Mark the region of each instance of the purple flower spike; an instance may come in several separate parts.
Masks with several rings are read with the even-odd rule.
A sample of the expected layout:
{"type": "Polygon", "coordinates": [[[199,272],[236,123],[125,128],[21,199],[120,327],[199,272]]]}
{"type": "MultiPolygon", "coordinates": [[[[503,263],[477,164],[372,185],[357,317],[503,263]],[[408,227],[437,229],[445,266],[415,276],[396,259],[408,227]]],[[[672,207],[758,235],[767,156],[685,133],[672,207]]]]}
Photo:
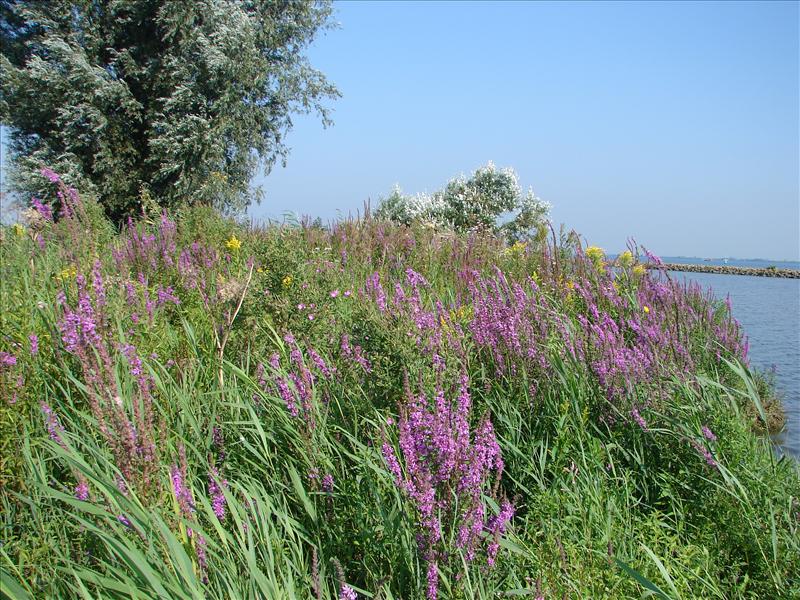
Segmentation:
{"type": "Polygon", "coordinates": [[[704,437],[710,441],[716,441],[717,439],[716,435],[706,426],[702,426],[702,432],[704,436],[704,437]]]}
{"type": "Polygon", "coordinates": [[[77,485],[75,489],[75,497],[82,501],[87,501],[89,497],[89,492],[88,483],[82,478],[77,485]]]}
{"type": "Polygon", "coordinates": [[[17,361],[16,357],[5,351],[0,351],[0,371],[6,368],[12,367],[16,365],[17,361]]]}
{"type": "Polygon", "coordinates": [[[60,182],[61,180],[60,176],[56,172],[49,168],[46,167],[41,169],[40,173],[47,179],[52,183],[56,184],[60,182]]]}
{"type": "Polygon", "coordinates": [[[224,520],[226,514],[225,510],[226,502],[223,489],[227,489],[228,483],[226,479],[221,479],[219,473],[215,467],[212,467],[209,472],[208,477],[209,492],[212,499],[212,508],[214,513],[220,521],[224,520]]]}

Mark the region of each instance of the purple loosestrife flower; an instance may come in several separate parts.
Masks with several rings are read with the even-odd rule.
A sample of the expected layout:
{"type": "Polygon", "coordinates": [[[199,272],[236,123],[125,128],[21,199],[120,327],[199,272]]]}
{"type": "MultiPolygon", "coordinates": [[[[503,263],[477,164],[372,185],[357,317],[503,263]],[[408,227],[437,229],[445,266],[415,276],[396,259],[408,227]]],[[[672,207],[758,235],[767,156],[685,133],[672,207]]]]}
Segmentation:
{"type": "Polygon", "coordinates": [[[222,431],[220,427],[214,426],[212,430],[212,444],[217,453],[217,461],[221,464],[225,459],[226,455],[224,443],[224,437],[222,431]]]}
{"type": "Polygon", "coordinates": [[[405,272],[406,274],[406,279],[408,283],[413,288],[424,287],[428,287],[428,283],[426,279],[420,274],[416,272],[410,268],[407,268],[405,272]]]}
{"type": "Polygon", "coordinates": [[[648,427],[646,422],[639,412],[637,408],[634,407],[631,411],[631,414],[634,420],[643,431],[647,431],[648,427]]]}
{"type": "Polygon", "coordinates": [[[704,436],[704,437],[710,441],[716,441],[717,439],[716,435],[706,426],[702,426],[702,432],[704,436]]]}
{"type": "Polygon", "coordinates": [[[704,458],[706,462],[710,467],[717,468],[717,463],[713,456],[706,446],[696,440],[690,440],[690,443],[697,452],[704,458]]]}
{"type": "Polygon", "coordinates": [[[385,441],[382,446],[382,453],[386,462],[390,472],[393,476],[396,482],[403,481],[402,471],[393,447],[385,441]]]}
{"type": "Polygon", "coordinates": [[[32,208],[37,211],[42,218],[46,221],[51,222],[53,221],[53,214],[51,206],[46,205],[36,198],[31,198],[31,204],[32,208]]]}
{"type": "Polygon", "coordinates": [[[62,447],[66,448],[61,436],[65,431],[58,417],[47,403],[43,401],[40,404],[41,410],[45,417],[45,423],[50,439],[54,441],[62,447]]]}
{"type": "Polygon", "coordinates": [[[204,584],[208,584],[207,563],[207,553],[206,551],[207,543],[205,539],[201,534],[195,537],[195,547],[198,565],[198,569],[201,575],[201,579],[204,584]]]}
{"type": "Polygon", "coordinates": [[[385,293],[380,281],[380,273],[376,271],[366,279],[365,291],[368,295],[372,296],[381,312],[386,312],[387,306],[385,293]]]}
{"type": "Polygon", "coordinates": [[[156,292],[157,296],[156,307],[160,308],[169,303],[176,305],[176,306],[180,304],[180,299],[176,296],[172,287],[167,287],[165,288],[160,285],[156,292]]]}
{"type": "Polygon", "coordinates": [[[357,594],[350,586],[346,584],[342,584],[341,587],[339,597],[340,600],[357,600],[357,594]]]}
{"type": "Polygon", "coordinates": [[[16,357],[9,353],[4,351],[0,351],[0,371],[7,369],[9,369],[17,364],[17,361],[16,357]]]}
{"type": "MultiPolygon", "coordinates": [[[[388,468],[415,508],[420,549],[429,568],[429,598],[436,598],[438,561],[447,559],[454,550],[447,547],[448,540],[455,538],[457,547],[462,549],[469,561],[474,560],[483,529],[493,531],[493,541],[497,543],[513,513],[511,503],[504,503],[501,515],[487,521],[483,496],[491,494],[491,484],[498,479],[504,467],[491,421],[484,417],[473,431],[470,426],[472,407],[466,375],[462,375],[457,401],[449,401],[441,389],[430,402],[424,395],[414,396],[406,385],[406,401],[400,408],[400,416],[397,428],[404,469],[390,444],[384,440],[382,452],[388,468]]],[[[498,545],[488,549],[489,565],[493,564],[498,545]]]]}
{"type": "Polygon", "coordinates": [[[428,562],[427,573],[427,596],[429,600],[436,600],[438,596],[438,570],[436,561],[432,560],[428,562]]]}
{"type": "Polygon", "coordinates": [[[270,366],[277,371],[280,367],[280,357],[278,353],[273,353],[270,357],[269,362],[270,366]]]}
{"type": "Polygon", "coordinates": [[[322,479],[321,485],[323,491],[329,494],[332,493],[334,484],[334,477],[330,474],[325,474],[322,479]]]}
{"type": "Polygon", "coordinates": [[[348,335],[344,334],[341,341],[340,347],[344,356],[350,359],[359,365],[367,373],[371,372],[371,366],[368,360],[363,356],[363,350],[360,345],[350,346],[350,339],[348,335]]]}
{"type": "Polygon", "coordinates": [[[328,366],[322,357],[316,352],[313,349],[309,348],[308,353],[312,361],[317,368],[326,378],[330,378],[333,374],[333,368],[328,366]]]}
{"type": "Polygon", "coordinates": [[[295,402],[295,396],[286,379],[282,377],[278,377],[276,380],[276,384],[279,394],[284,401],[290,413],[293,417],[299,417],[299,412],[295,402]]]}
{"type": "Polygon", "coordinates": [[[194,502],[191,489],[187,485],[187,470],[185,452],[185,447],[181,444],[179,447],[179,463],[173,465],[171,469],[171,477],[173,492],[183,516],[188,517],[194,512],[194,502]]]}
{"type": "Polygon", "coordinates": [[[228,484],[227,480],[221,478],[217,468],[212,466],[208,474],[208,482],[209,490],[212,500],[212,508],[214,513],[220,521],[224,520],[226,513],[225,508],[226,502],[223,490],[228,488],[228,484]]]}
{"type": "Polygon", "coordinates": [[[490,540],[487,552],[487,563],[490,567],[494,566],[496,557],[499,547],[499,537],[506,532],[507,526],[513,517],[515,511],[513,505],[506,500],[502,504],[500,513],[491,521],[489,526],[490,540]]]}
{"type": "Polygon", "coordinates": [[[82,501],[87,501],[89,498],[89,490],[87,481],[81,477],[75,489],[75,497],[82,501]]]}
{"type": "Polygon", "coordinates": [[[60,176],[56,172],[49,168],[45,167],[40,170],[41,175],[47,179],[52,183],[56,184],[60,182],[61,180],[60,176]]]}
{"type": "Polygon", "coordinates": [[[37,334],[29,334],[30,350],[30,354],[33,356],[37,355],[39,350],[39,342],[37,334]]]}

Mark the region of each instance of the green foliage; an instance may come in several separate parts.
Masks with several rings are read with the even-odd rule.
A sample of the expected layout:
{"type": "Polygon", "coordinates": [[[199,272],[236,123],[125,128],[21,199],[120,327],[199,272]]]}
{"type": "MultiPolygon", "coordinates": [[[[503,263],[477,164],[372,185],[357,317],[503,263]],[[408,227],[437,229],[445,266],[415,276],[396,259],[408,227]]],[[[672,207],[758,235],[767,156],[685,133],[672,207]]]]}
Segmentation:
{"type": "MultiPolygon", "coordinates": [[[[3,230],[0,245],[0,350],[14,354],[18,364],[0,373],[0,511],[2,591],[18,597],[334,598],[346,582],[363,598],[425,598],[427,570],[418,548],[412,505],[385,465],[382,443],[397,444],[389,419],[397,419],[405,381],[417,393],[449,389],[466,370],[477,415],[491,417],[506,468],[495,485],[517,508],[492,570],[468,562],[462,552],[440,571],[440,599],[516,597],[634,598],[649,593],[668,598],[795,598],[800,594],[799,475],[796,461],[776,457],[767,439],[752,432],[753,417],[764,409],[771,383],[735,361],[717,360],[708,329],[697,330],[685,345],[696,360],[697,372],[667,376],[658,389],[633,390],[649,421],[646,431],[610,402],[583,360],[560,353],[558,339],[546,340],[553,369],[547,373],[521,366],[513,374],[499,375],[491,353],[471,342],[443,352],[444,369],[433,368],[413,319],[382,311],[364,292],[364,281],[377,272],[388,293],[413,270],[427,279],[419,300],[422,310],[440,300],[443,334],[471,325],[475,307],[453,302],[469,292],[463,273],[493,274],[497,265],[511,282],[536,282],[547,311],[573,324],[588,309],[571,284],[581,275],[592,286],[594,263],[580,261],[574,236],[563,234],[555,247],[538,250],[481,234],[458,235],[421,226],[396,226],[372,219],[339,223],[330,230],[307,224],[247,228],[206,208],[185,208],[176,219],[176,255],[203,246],[220,254],[206,274],[207,296],[186,286],[180,269],[156,253],[141,261],[145,284],[129,262],[119,266],[113,256],[138,236],[158,247],[169,226],[143,220],[118,235],[88,206],[79,218],[3,230]],[[158,438],[153,482],[119,489],[120,467],[92,409],[91,386],[78,358],[65,350],[59,292],[73,303],[79,274],[90,279],[98,258],[106,281],[114,388],[128,416],[135,412],[137,378],[120,347],[134,344],[150,379],[158,438]],[[271,382],[288,375],[292,359],[285,333],[292,332],[302,353],[313,347],[338,372],[327,380],[318,370],[309,407],[315,427],[292,415],[271,382]],[[152,320],[134,323],[125,284],[132,281],[139,295],[170,285],[181,303],[154,309],[152,320]],[[184,514],[174,493],[175,470],[183,460],[194,510],[184,514]],[[209,473],[213,465],[224,479],[225,514],[217,515],[209,473]],[[343,335],[369,359],[369,372],[345,355],[343,335]],[[230,299],[220,290],[247,277],[252,259],[252,280],[230,299]],[[39,402],[45,402],[60,421],[54,440],[39,402]],[[87,482],[88,498],[76,498],[79,482],[87,482]],[[30,353],[29,335],[38,335],[39,352],[30,353]],[[218,340],[228,332],[230,342],[219,352],[218,340]],[[330,488],[320,485],[322,475],[332,476],[330,488]],[[705,438],[701,428],[713,430],[716,441],[705,438]],[[697,447],[711,454],[713,467],[697,447]]],[[[637,274],[631,258],[615,280],[630,305],[601,305],[602,310],[642,311],[636,298],[647,274],[637,274]]],[[[723,324],[729,317],[720,303],[710,319],[723,324]]]]}
{"type": "Polygon", "coordinates": [[[3,1],[0,14],[2,38],[0,120],[11,128],[10,152],[14,167],[12,185],[25,197],[53,198],[40,170],[45,164],[61,174],[68,185],[97,195],[107,214],[117,221],[139,211],[146,197],[165,207],[205,204],[232,211],[242,210],[254,196],[249,183],[259,163],[268,168],[288,154],[284,141],[293,113],[317,112],[325,124],[331,122],[323,101],[339,96],[334,86],[309,65],[303,53],[316,35],[330,25],[330,6],[324,2],[241,2],[234,0],[208,0],[178,3],[146,0],[97,2],[3,1]]]}

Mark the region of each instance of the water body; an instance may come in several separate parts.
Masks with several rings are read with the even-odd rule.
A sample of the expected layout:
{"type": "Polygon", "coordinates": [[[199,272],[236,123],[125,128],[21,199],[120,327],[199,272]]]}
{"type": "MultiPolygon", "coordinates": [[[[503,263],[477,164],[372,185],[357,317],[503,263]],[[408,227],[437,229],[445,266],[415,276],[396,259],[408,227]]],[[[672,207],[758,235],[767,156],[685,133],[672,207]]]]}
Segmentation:
{"type": "MultiPolygon", "coordinates": [[[[671,272],[671,276],[695,281],[705,288],[711,288],[717,298],[724,299],[729,295],[731,299],[733,314],[740,322],[750,342],[749,355],[752,366],[767,369],[775,367],[777,388],[783,396],[787,420],[785,430],[774,438],[781,450],[800,460],[800,279],[785,279],[735,275],[704,273],[671,272]]],[[[756,260],[729,260],[728,265],[762,268],[774,264],[780,268],[800,268],[800,263],[784,263],[756,260]]],[[[683,263],[704,264],[700,259],[681,259],[683,263]]],[[[678,262],[675,257],[662,257],[665,262],[678,262]]],[[[715,261],[710,264],[724,264],[715,261]]]]}
{"type": "Polygon", "coordinates": [[[665,262],[679,264],[693,264],[719,266],[730,266],[743,267],[762,268],[775,267],[779,269],[785,269],[800,270],[800,262],[792,261],[772,261],[764,259],[751,259],[721,258],[707,259],[692,257],[660,257],[665,262]]]}

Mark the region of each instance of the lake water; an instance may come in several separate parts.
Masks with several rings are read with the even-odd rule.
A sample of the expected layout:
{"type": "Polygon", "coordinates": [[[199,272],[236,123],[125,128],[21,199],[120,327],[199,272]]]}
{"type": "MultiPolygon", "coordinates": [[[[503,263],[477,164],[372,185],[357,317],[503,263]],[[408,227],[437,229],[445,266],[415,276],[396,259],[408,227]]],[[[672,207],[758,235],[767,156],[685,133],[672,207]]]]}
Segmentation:
{"type": "MultiPolygon", "coordinates": [[[[776,385],[783,396],[787,420],[786,429],[774,439],[786,453],[800,460],[800,279],[785,279],[749,276],[702,273],[670,272],[674,278],[685,277],[713,290],[716,297],[723,299],[730,294],[734,317],[740,321],[750,343],[749,355],[752,366],[777,369],[776,385]]],[[[783,263],[755,260],[730,260],[727,264],[737,266],[765,267],[773,264],[781,268],[800,269],[800,263],[783,263]]],[[[708,261],[683,259],[679,262],[708,265],[708,261]]],[[[661,257],[666,262],[678,262],[677,258],[661,257]]],[[[709,264],[723,264],[720,260],[709,264]]]]}
{"type": "Polygon", "coordinates": [[[739,259],[735,258],[725,259],[708,259],[688,257],[660,257],[665,262],[680,264],[691,264],[714,265],[720,266],[723,265],[741,267],[766,268],[772,266],[782,269],[789,269],[800,270],[800,262],[794,261],[773,261],[761,259],[739,259]]]}

